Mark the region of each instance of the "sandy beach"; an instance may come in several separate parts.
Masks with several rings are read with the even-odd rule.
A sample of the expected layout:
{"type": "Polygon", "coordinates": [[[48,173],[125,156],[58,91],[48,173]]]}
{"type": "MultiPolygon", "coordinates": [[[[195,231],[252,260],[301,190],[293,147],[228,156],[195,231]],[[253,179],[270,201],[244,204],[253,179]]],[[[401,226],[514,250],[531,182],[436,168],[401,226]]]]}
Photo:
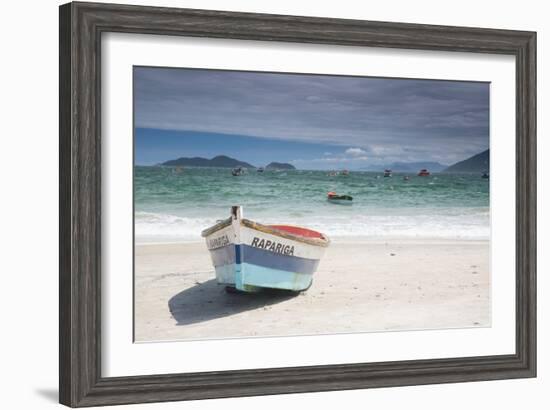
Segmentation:
{"type": "Polygon", "coordinates": [[[275,336],[445,328],[484,327],[491,325],[490,279],[489,266],[489,241],[479,240],[359,240],[333,241],[321,262],[312,286],[308,291],[297,295],[275,293],[255,294],[229,294],[214,280],[214,271],[204,243],[159,244],[137,244],[135,252],[135,338],[137,342],[146,341],[275,336]]]}

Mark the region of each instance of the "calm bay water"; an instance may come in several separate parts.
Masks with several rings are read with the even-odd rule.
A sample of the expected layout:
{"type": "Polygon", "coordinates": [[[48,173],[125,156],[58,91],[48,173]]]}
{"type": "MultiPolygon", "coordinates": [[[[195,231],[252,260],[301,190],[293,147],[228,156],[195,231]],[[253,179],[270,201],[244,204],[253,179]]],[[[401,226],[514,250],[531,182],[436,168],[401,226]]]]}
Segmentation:
{"type": "Polygon", "coordinates": [[[228,216],[230,205],[242,205],[244,217],[266,224],[294,224],[316,229],[335,239],[348,236],[381,237],[488,239],[490,234],[489,199],[489,182],[478,174],[466,175],[436,174],[425,178],[410,174],[410,181],[403,180],[404,174],[395,173],[391,178],[383,178],[381,173],[351,171],[349,175],[329,176],[327,171],[266,171],[262,173],[251,170],[241,177],[232,177],[230,169],[214,168],[186,168],[181,173],[172,168],[136,166],[134,183],[135,197],[135,230],[137,242],[199,241],[201,230],[228,216]],[[353,196],[353,205],[337,205],[326,201],[326,194],[330,191],[353,196]]]}

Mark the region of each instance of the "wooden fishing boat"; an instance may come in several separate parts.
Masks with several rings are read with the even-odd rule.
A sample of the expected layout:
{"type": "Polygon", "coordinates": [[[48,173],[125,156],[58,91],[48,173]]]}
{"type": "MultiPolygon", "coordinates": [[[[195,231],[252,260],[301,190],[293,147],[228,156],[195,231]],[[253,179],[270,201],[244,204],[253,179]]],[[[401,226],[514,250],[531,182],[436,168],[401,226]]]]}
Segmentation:
{"type": "Polygon", "coordinates": [[[234,205],[231,209],[231,216],[202,231],[216,272],[217,283],[246,292],[257,292],[263,288],[282,289],[296,292],[308,289],[312,283],[314,273],[317,269],[320,260],[330,242],[324,234],[306,228],[284,225],[263,225],[242,217],[242,208],[234,205]]]}

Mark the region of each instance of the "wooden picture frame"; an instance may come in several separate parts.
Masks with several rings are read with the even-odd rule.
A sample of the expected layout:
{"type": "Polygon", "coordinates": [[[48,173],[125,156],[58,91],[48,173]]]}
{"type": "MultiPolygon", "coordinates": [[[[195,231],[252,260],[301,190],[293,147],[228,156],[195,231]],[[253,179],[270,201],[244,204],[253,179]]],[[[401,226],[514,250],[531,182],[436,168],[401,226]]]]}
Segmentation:
{"type": "Polygon", "coordinates": [[[74,407],[306,392],[534,377],[536,373],[536,34],[532,32],[273,15],[89,3],[64,4],[60,9],[60,272],[59,280],[60,302],[60,403],[74,407]],[[502,54],[515,55],[516,65],[516,349],[515,354],[476,357],[279,368],[106,378],[101,376],[101,110],[100,98],[101,35],[108,32],[187,36],[425,50],[502,54]]]}

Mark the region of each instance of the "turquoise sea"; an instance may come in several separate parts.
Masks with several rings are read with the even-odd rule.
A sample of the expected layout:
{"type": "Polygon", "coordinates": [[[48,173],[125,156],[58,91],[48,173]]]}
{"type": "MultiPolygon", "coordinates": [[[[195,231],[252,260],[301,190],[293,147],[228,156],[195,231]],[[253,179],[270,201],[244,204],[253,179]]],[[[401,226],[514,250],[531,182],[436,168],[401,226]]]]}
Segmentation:
{"type": "Polygon", "coordinates": [[[228,216],[230,205],[242,205],[244,217],[266,224],[295,224],[318,230],[335,239],[344,237],[393,238],[441,238],[488,239],[490,235],[489,182],[478,174],[465,175],[433,174],[428,177],[419,177],[411,173],[408,181],[403,179],[404,173],[394,173],[392,178],[383,178],[382,173],[351,171],[349,175],[329,176],[329,171],[309,171],[303,170],[258,172],[249,169],[244,176],[234,177],[228,168],[186,168],[179,172],[175,168],[155,166],[136,166],[134,179],[135,231],[137,242],[172,242],[200,240],[201,230],[228,216]],[[325,197],[329,191],[353,196],[353,204],[348,206],[329,203],[325,197]]]}

